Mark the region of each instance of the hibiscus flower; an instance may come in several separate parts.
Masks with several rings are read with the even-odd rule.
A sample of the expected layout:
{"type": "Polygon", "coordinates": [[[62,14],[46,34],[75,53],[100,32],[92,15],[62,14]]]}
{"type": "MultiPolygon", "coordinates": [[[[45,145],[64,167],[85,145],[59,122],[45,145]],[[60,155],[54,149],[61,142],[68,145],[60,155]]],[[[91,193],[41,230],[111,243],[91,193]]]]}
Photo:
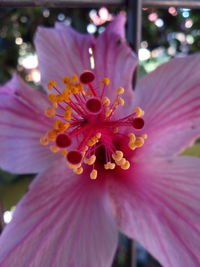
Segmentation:
{"type": "Polygon", "coordinates": [[[0,148],[1,152],[0,165],[5,170],[16,173],[39,173],[31,185],[29,191],[18,204],[12,221],[5,229],[0,239],[0,266],[11,267],[15,266],[94,267],[104,267],[111,266],[117,245],[118,230],[138,241],[165,266],[187,267],[200,265],[200,158],[176,155],[193,143],[200,134],[200,55],[195,55],[171,60],[140,80],[133,93],[131,83],[132,77],[137,61],[135,55],[127,45],[124,36],[125,15],[120,13],[97,39],[90,35],[83,35],[60,23],[51,29],[40,27],[37,32],[35,42],[38,53],[43,85],[49,95],[33,90],[16,75],[0,89],[0,148]]]}

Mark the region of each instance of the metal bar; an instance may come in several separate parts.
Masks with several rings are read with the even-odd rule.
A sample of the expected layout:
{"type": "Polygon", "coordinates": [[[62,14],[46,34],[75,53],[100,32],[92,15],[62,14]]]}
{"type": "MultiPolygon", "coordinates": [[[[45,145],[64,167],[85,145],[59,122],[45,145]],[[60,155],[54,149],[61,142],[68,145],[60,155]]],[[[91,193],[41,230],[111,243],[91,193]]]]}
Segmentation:
{"type": "Polygon", "coordinates": [[[102,5],[116,7],[122,6],[126,6],[126,0],[0,0],[0,7],[58,7],[56,8],[63,7],[73,8],[90,7],[101,7],[102,5]]]}
{"type": "Polygon", "coordinates": [[[169,7],[171,6],[176,7],[180,7],[185,8],[183,7],[190,8],[200,8],[200,0],[143,0],[143,6],[146,7],[169,7]]]}
{"type": "Polygon", "coordinates": [[[138,52],[140,44],[141,39],[141,35],[142,11],[142,0],[133,0],[135,1],[129,0],[128,2],[128,6],[127,11],[128,9],[127,19],[128,17],[127,26],[128,24],[127,38],[129,42],[133,48],[136,53],[138,52]]]}
{"type": "MultiPolygon", "coordinates": [[[[127,37],[128,41],[132,47],[135,53],[137,54],[139,50],[140,46],[141,39],[142,21],[142,0],[129,0],[128,3],[128,12],[127,16],[128,20],[128,26],[127,37]]],[[[134,89],[138,76],[139,76],[138,69],[136,69],[133,79],[133,87],[134,89]]]]}
{"type": "MultiPolygon", "coordinates": [[[[127,14],[127,23],[128,27],[127,32],[127,38],[135,53],[138,54],[139,49],[140,47],[142,31],[142,0],[130,0],[128,1],[127,14]]],[[[129,247],[131,259],[131,267],[136,267],[137,265],[137,256],[135,242],[134,240],[128,240],[129,247]]],[[[133,88],[135,88],[135,86],[139,76],[139,74],[138,67],[135,71],[133,78],[133,88]]]]}
{"type": "Polygon", "coordinates": [[[3,230],[4,226],[3,213],[4,213],[3,204],[1,201],[1,198],[0,201],[0,235],[3,230]]]}
{"type": "MultiPolygon", "coordinates": [[[[126,6],[127,4],[127,0],[0,0],[0,7],[54,7],[65,7],[72,8],[77,7],[75,8],[88,7],[99,7],[103,5],[108,6],[115,7],[126,6]]],[[[200,8],[200,0],[144,0],[142,1],[143,7],[166,7],[173,6],[178,7],[199,8],[200,8]]],[[[136,0],[132,0],[133,3],[136,0]]]]}

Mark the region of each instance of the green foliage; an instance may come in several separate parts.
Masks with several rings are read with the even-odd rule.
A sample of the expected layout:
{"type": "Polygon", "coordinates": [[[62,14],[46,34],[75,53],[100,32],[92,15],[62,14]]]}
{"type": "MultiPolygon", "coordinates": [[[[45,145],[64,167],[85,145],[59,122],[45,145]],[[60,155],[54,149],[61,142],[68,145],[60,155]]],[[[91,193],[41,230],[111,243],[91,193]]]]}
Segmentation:
{"type": "Polygon", "coordinates": [[[26,192],[27,192],[28,188],[29,185],[32,180],[32,177],[28,176],[23,176],[25,177],[21,177],[13,181],[12,183],[8,184],[0,184],[0,202],[2,203],[4,210],[9,210],[14,206],[17,204],[17,203],[26,192]]]}
{"type": "Polygon", "coordinates": [[[193,156],[200,157],[200,143],[199,140],[196,144],[191,147],[187,148],[182,154],[183,155],[193,156]]]}
{"type": "Polygon", "coordinates": [[[33,40],[36,29],[39,25],[49,26],[53,26],[56,21],[58,21],[59,14],[64,14],[72,23],[73,27],[77,29],[82,32],[85,32],[87,23],[89,23],[88,13],[88,9],[84,9],[84,11],[79,9],[70,9],[64,8],[60,9],[56,8],[55,9],[35,8],[5,8],[0,10],[0,55],[1,59],[0,64],[0,84],[4,83],[11,77],[12,73],[16,71],[20,72],[23,77],[24,73],[24,69],[18,66],[18,61],[20,50],[21,45],[16,45],[16,38],[20,37],[26,45],[27,52],[32,53],[34,50],[33,40]]]}

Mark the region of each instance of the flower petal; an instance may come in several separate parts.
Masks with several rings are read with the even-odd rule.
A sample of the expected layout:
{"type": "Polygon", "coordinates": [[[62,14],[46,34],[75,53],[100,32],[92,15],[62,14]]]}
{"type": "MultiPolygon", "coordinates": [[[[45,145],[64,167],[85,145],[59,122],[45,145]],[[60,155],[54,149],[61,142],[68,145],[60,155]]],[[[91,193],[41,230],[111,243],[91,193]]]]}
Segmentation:
{"type": "Polygon", "coordinates": [[[153,72],[145,76],[139,83],[136,89],[134,105],[142,107],[145,112],[144,118],[146,123],[146,127],[145,129],[149,137],[145,145],[144,153],[147,154],[147,152],[159,155],[170,155],[178,153],[193,142],[200,134],[200,77],[199,73],[200,63],[200,53],[183,58],[173,59],[167,63],[159,67],[153,72]]]}
{"type": "Polygon", "coordinates": [[[50,169],[40,175],[32,185],[29,192],[18,205],[12,221],[5,229],[0,239],[0,265],[8,267],[19,266],[34,266],[41,267],[46,266],[63,267],[67,266],[72,267],[79,266],[86,267],[90,266],[99,267],[110,267],[117,243],[117,233],[116,226],[111,211],[109,200],[104,187],[86,177],[82,177],[73,174],[68,170],[63,162],[58,161],[53,164],[50,169]]]}
{"type": "Polygon", "coordinates": [[[51,28],[39,27],[36,34],[35,39],[35,44],[39,60],[43,88],[47,88],[47,83],[51,80],[56,80],[59,89],[61,90],[64,88],[64,84],[62,82],[62,78],[66,76],[71,76],[74,74],[80,75],[85,69],[90,69],[89,50],[93,43],[93,38],[91,35],[81,34],[75,31],[71,28],[61,23],[56,23],[55,28],[51,28]]]}
{"type": "Polygon", "coordinates": [[[127,44],[125,38],[125,30],[124,28],[126,20],[125,14],[121,12],[109,25],[106,29],[97,39],[96,45],[94,47],[94,53],[95,67],[94,71],[97,79],[96,84],[97,88],[101,88],[101,79],[107,77],[109,78],[111,82],[108,88],[106,89],[105,94],[113,100],[116,96],[116,89],[120,87],[124,87],[126,91],[123,97],[126,100],[127,108],[129,103],[132,103],[133,96],[132,85],[133,73],[135,69],[137,62],[136,56],[131,49],[127,44]]]}
{"type": "Polygon", "coordinates": [[[158,259],[163,266],[183,267],[194,266],[200,266],[200,227],[199,223],[200,219],[200,159],[197,158],[183,157],[172,158],[165,160],[158,160],[136,163],[130,176],[128,179],[123,180],[111,188],[112,195],[116,208],[116,215],[119,226],[122,232],[137,240],[158,259]]]}
{"type": "Polygon", "coordinates": [[[27,85],[16,75],[9,82],[0,88],[0,149],[1,153],[0,162],[0,167],[8,171],[16,173],[29,173],[38,172],[48,166],[51,162],[57,158],[54,153],[50,152],[48,148],[41,145],[39,142],[40,137],[45,134],[52,126],[51,120],[44,116],[44,109],[49,106],[46,96],[38,91],[32,89],[27,85]]]}

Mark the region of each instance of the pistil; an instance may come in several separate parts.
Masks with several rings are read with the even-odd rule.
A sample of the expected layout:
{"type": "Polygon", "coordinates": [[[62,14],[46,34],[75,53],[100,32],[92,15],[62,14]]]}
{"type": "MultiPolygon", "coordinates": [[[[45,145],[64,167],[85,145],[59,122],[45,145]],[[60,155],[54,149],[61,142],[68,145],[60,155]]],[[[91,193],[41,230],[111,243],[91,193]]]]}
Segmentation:
{"type": "Polygon", "coordinates": [[[96,179],[98,175],[97,167],[99,167],[98,149],[103,146],[105,153],[102,167],[106,170],[113,170],[120,167],[121,169],[126,170],[130,168],[130,163],[125,157],[123,151],[119,150],[113,140],[121,134],[122,127],[132,128],[134,132],[130,132],[126,138],[129,138],[128,147],[131,151],[143,146],[147,135],[137,136],[137,130],[141,130],[144,126],[144,119],[142,118],[144,111],[139,107],[135,108],[133,113],[123,118],[113,119],[116,109],[124,106],[125,102],[122,96],[125,91],[122,87],[117,88],[116,93],[116,97],[113,102],[105,95],[106,89],[110,83],[109,78],[102,78],[102,90],[100,95],[93,85],[95,76],[91,71],[85,71],[80,76],[74,75],[71,77],[64,77],[63,80],[65,87],[62,92],[58,89],[55,81],[51,80],[48,84],[48,89],[54,91],[47,96],[49,100],[53,105],[45,110],[46,117],[56,117],[60,119],[55,119],[53,129],[49,131],[46,135],[40,138],[40,143],[46,146],[50,145],[50,150],[55,153],[59,152],[65,157],[69,168],[73,170],[76,174],[82,174],[84,170],[84,165],[91,166],[90,179],[96,179]]]}

